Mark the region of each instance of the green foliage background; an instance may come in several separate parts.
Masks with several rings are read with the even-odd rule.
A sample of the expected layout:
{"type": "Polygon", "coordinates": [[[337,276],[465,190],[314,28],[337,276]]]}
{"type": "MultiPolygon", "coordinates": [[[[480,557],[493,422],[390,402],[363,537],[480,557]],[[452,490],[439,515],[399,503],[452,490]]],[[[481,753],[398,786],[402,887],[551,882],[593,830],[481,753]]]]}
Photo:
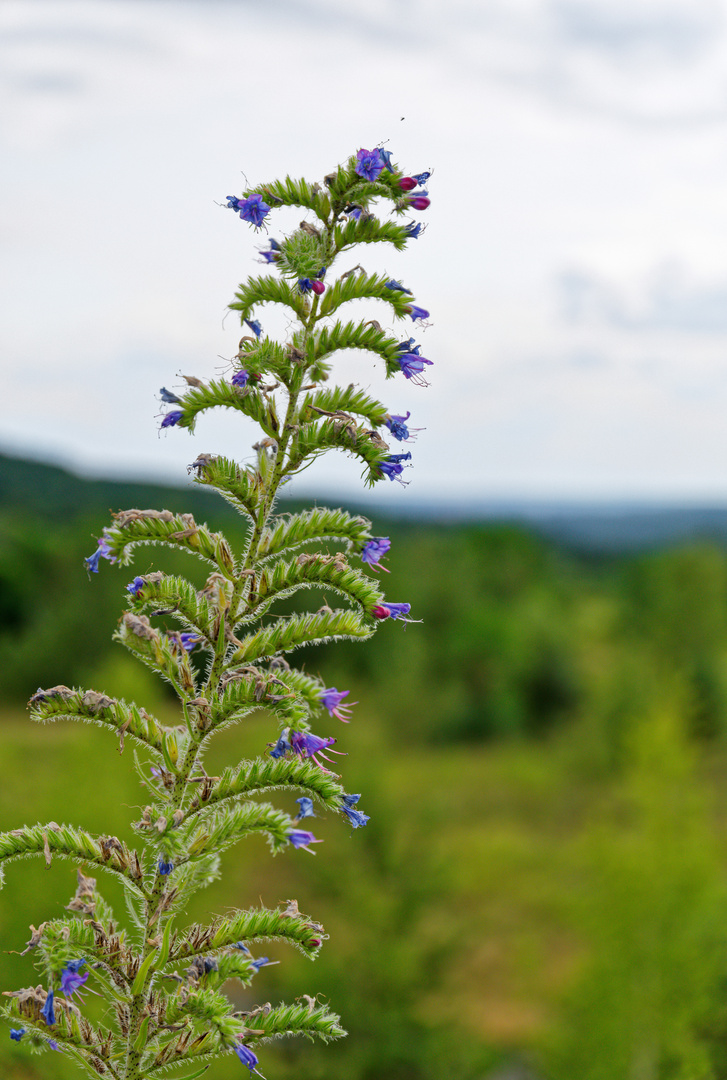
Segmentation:
{"type": "MultiPolygon", "coordinates": [[[[315,860],[298,851],[271,861],[261,840],[225,856],[225,884],[196,900],[219,912],[233,889],[240,905],[293,898],[323,921],[332,938],[311,970],[305,958],[275,946],[255,988],[273,1002],[313,985],[338,1009],[352,1037],[323,1051],[282,1044],[266,1052],[268,1077],[346,1080],[484,1078],[512,1068],[548,1080],[704,1080],[727,1077],[727,754],[727,554],[717,542],[693,543],[630,556],[588,556],[567,550],[517,526],[377,521],[375,531],[392,537],[392,597],[410,602],[420,626],[388,625],[368,643],[307,650],[307,668],[360,701],[349,728],[333,722],[319,734],[338,737],[350,790],[365,792],[370,826],[351,835],[333,822],[316,822],[315,833],[326,840],[315,860]]],[[[106,566],[88,582],[82,565],[110,511],[131,506],[181,509],[232,533],[235,517],[207,492],[82,482],[56,469],[5,460],[0,481],[0,678],[3,728],[0,830],[26,821],[65,819],[130,840],[128,822],[143,801],[127,750],[99,730],[70,725],[36,728],[22,709],[36,685],[80,684],[134,699],[163,714],[170,704],[150,675],[110,641],[130,573],[106,566]]],[[[58,912],[76,888],[69,863],[11,865],[0,903],[3,950],[22,950],[29,927],[58,912]]],[[[36,1059],[4,1037],[0,1042],[0,1076],[71,1080],[75,1070],[56,1053],[36,1059]]],[[[263,714],[220,736],[219,761],[259,752],[275,733],[263,714]]],[[[25,959],[0,953],[3,986],[26,985],[31,973],[25,959]]],[[[242,1075],[238,1061],[220,1062],[213,1074],[225,1080],[242,1075]]],[[[133,573],[156,570],[154,550],[143,554],[133,573]]]]}

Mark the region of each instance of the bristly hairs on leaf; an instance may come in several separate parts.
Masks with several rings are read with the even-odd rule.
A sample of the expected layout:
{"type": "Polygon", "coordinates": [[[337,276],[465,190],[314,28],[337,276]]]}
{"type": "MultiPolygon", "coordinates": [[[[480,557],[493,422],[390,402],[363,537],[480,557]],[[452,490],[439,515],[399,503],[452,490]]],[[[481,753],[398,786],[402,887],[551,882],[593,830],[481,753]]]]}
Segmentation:
{"type": "Polygon", "coordinates": [[[126,586],[127,603],[114,636],[173,689],[179,700],[179,725],[166,727],[138,704],[64,685],[37,690],[29,700],[32,720],[78,720],[110,730],[120,755],[129,740],[145,796],[140,818],[132,823],[139,850],[113,837],[50,821],[0,834],[0,882],[4,862],[27,857],[71,859],[77,866],[76,889],[64,914],[32,928],[26,947],[41,974],[37,987],[6,992],[0,1012],[12,1025],[12,1040],[64,1053],[88,1076],[146,1080],[186,1064],[200,1077],[220,1055],[232,1055],[259,1077],[257,1045],[291,1034],[328,1041],[345,1035],[337,1015],[304,994],[298,1003],[237,1012],[222,987],[231,978],[248,987],[271,960],[253,954],[260,942],[284,941],[314,959],[328,935],[291,900],[280,908],[239,910],[182,929],[177,921],[191,895],[220,876],[220,853],[251,833],[264,832],[273,853],[314,852],[318,841],[304,819],[329,810],[357,829],[369,821],[336,771],[337,724],[351,717],[348,694],[289,664],[292,651],[318,642],[368,639],[386,620],[409,622],[409,603],[387,601],[375,575],[392,544],[373,534],[368,519],[325,507],[275,515],[281,485],[329,450],[343,451],[363,463],[366,483],[400,480],[412,454],[391,452],[388,438],[409,439],[408,421],[356,386],[326,385],[338,353],[353,349],[383,365],[384,374],[424,386],[423,367],[430,364],[413,337],[348,317],[351,301],[376,298],[391,318],[425,325],[429,315],[406,285],[358,267],[336,276],[338,256],[360,244],[385,243],[402,251],[423,227],[400,218],[429,206],[427,191],[419,190],[429,174],[404,175],[385,148],[359,149],[318,183],[288,177],[227,197],[227,207],[251,228],[267,230],[260,255],[268,270],[241,283],[230,307],[240,315],[243,334],[224,376],[205,380],[188,374],[178,392],[161,388],[161,400],[170,406],[160,427],[193,429],[201,413],[220,407],[236,411],[260,430],[245,464],[204,452],[187,466],[196,483],[214,489],[240,513],[248,529],[243,549],[235,553],[225,536],[187,514],[132,508],[115,514],[85,564],[90,578],[106,561],[118,568],[131,564],[137,546],[154,545],[188,552],[207,563],[208,578],[200,590],[183,577],[158,571],[135,576],[126,586]],[[216,733],[262,707],[277,723],[259,757],[232,764],[214,778],[204,770],[204,753],[216,733]],[[124,930],[96,887],[98,870],[114,875],[123,888],[130,921],[124,930]],[[263,328],[268,304],[283,305],[293,322],[286,341],[274,340],[263,328]],[[308,613],[284,615],[278,603],[298,590],[319,591],[323,604],[308,613]],[[109,1002],[108,1027],[92,1025],[84,1014],[84,984],[109,1002]],[[267,231],[281,205],[311,213],[288,236],[267,231]],[[259,800],[264,792],[282,792],[284,809],[259,800]],[[328,603],[334,593],[345,605],[334,611],[328,603]]]}

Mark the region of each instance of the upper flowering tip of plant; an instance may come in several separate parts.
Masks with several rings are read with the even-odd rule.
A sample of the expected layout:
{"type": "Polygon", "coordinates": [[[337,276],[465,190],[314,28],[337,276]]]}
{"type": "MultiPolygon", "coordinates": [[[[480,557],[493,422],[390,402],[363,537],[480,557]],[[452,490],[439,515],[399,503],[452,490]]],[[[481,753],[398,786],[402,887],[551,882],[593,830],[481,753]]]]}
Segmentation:
{"type": "Polygon", "coordinates": [[[386,166],[386,162],[382,155],[381,150],[377,148],[371,151],[364,149],[360,149],[357,154],[355,168],[355,172],[364,179],[371,182],[376,181],[386,166]]]}
{"type": "Polygon", "coordinates": [[[262,195],[255,193],[242,200],[232,196],[227,196],[228,203],[228,207],[238,212],[241,219],[250,223],[256,227],[260,227],[263,223],[265,217],[270,211],[270,206],[263,201],[262,195]]]}
{"type": "Polygon", "coordinates": [[[183,418],[183,411],[179,410],[173,410],[166,414],[163,418],[160,426],[162,429],[174,426],[183,418]]]}
{"type": "Polygon", "coordinates": [[[136,576],[133,581],[126,586],[126,590],[135,598],[138,598],[145,584],[143,577],[136,576]]]}
{"type": "Polygon", "coordinates": [[[344,698],[351,694],[348,690],[340,692],[334,687],[323,690],[320,697],[321,704],[329,712],[330,716],[346,723],[350,722],[349,717],[352,710],[352,706],[357,703],[342,704],[344,698]]]}
{"type": "Polygon", "coordinates": [[[171,404],[176,403],[180,403],[181,399],[175,394],[171,392],[164,387],[161,387],[159,391],[160,396],[163,403],[171,404]]]}
{"type": "Polygon", "coordinates": [[[395,620],[400,618],[406,621],[413,621],[406,618],[411,610],[411,605],[407,603],[395,603],[387,602],[384,604],[378,605],[372,609],[372,615],[379,620],[383,620],[390,618],[395,620]]]}
{"type": "Polygon", "coordinates": [[[391,290],[397,291],[411,295],[411,291],[405,287],[399,282],[395,280],[391,279],[385,283],[385,287],[391,290]]]}
{"type": "Polygon", "coordinates": [[[375,570],[381,569],[386,570],[386,568],[379,564],[383,556],[387,554],[391,547],[391,540],[387,537],[373,537],[365,543],[360,553],[361,560],[369,565],[375,570]]]}
{"type": "Polygon", "coordinates": [[[312,843],[319,843],[323,841],[317,840],[311,832],[300,830],[292,830],[287,833],[287,838],[294,848],[299,849],[309,850],[308,845],[312,843]]]}
{"type": "Polygon", "coordinates": [[[101,558],[106,559],[111,562],[116,561],[116,557],[112,553],[106,538],[103,535],[98,541],[98,548],[91,556],[84,559],[89,572],[99,573],[99,562],[101,558]]]}

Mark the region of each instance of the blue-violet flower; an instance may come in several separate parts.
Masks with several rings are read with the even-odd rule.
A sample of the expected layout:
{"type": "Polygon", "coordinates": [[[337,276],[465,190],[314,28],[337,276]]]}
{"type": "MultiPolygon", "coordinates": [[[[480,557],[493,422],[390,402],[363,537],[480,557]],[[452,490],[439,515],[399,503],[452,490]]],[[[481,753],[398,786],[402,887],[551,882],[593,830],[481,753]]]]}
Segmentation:
{"type": "Polygon", "coordinates": [[[294,848],[308,850],[308,845],[312,843],[318,843],[322,841],[316,839],[313,834],[307,831],[299,830],[290,830],[287,835],[288,841],[292,844],[294,848]]]}
{"type": "Polygon", "coordinates": [[[162,421],[161,426],[162,429],[174,426],[180,421],[183,415],[183,411],[179,410],[173,410],[165,415],[162,421]]]}
{"type": "Polygon", "coordinates": [[[369,565],[375,570],[382,569],[388,572],[385,567],[379,565],[381,559],[391,549],[391,540],[387,537],[374,537],[365,543],[360,554],[361,560],[369,565]]]}
{"type": "Polygon", "coordinates": [[[126,586],[126,590],[137,599],[145,584],[144,577],[136,576],[133,581],[126,586]]]}
{"type": "Polygon", "coordinates": [[[403,292],[411,295],[411,291],[403,286],[400,282],[393,280],[388,280],[385,284],[388,289],[403,292]]]}
{"type": "Polygon", "coordinates": [[[261,226],[265,217],[270,211],[270,206],[265,203],[261,195],[256,193],[249,196],[243,200],[238,200],[235,209],[237,209],[241,218],[257,227],[261,226]]]}
{"type": "Polygon", "coordinates": [[[298,804],[300,808],[299,812],[296,816],[297,819],[303,819],[303,818],[316,816],[313,809],[313,800],[308,797],[303,796],[295,800],[298,804]]]}
{"type": "Polygon", "coordinates": [[[175,394],[169,391],[165,387],[161,387],[159,391],[161,398],[162,402],[167,403],[180,403],[181,399],[175,394]]]}
{"type": "Polygon", "coordinates": [[[372,611],[373,616],[380,620],[384,620],[390,617],[395,620],[399,618],[405,619],[411,609],[411,605],[407,603],[394,603],[386,602],[385,604],[377,605],[372,611]]]}
{"type": "Polygon", "coordinates": [[[168,876],[173,871],[174,867],[174,863],[170,861],[165,861],[164,859],[160,859],[158,863],[158,873],[162,876],[168,876]]]}
{"type": "Polygon", "coordinates": [[[241,369],[233,375],[231,381],[232,385],[238,388],[243,388],[247,385],[249,378],[249,374],[245,369],[241,369]]]}
{"type": "Polygon", "coordinates": [[[244,319],[246,324],[253,332],[258,338],[261,336],[262,330],[261,324],[256,320],[244,319]]]}
{"type": "Polygon", "coordinates": [[[346,723],[350,722],[348,718],[350,714],[353,703],[342,705],[343,699],[349,695],[350,691],[338,692],[335,686],[324,690],[321,694],[320,700],[322,705],[327,709],[330,715],[346,723]]]}
{"type": "Polygon", "coordinates": [[[371,151],[364,149],[360,149],[357,154],[357,162],[355,168],[355,172],[364,179],[372,182],[376,181],[385,167],[385,163],[378,148],[371,151]]]}
{"type": "Polygon", "coordinates": [[[53,1026],[56,1021],[54,1009],[54,992],[52,988],[48,992],[45,1003],[41,1012],[41,1013],[47,1026],[53,1026]]]}
{"type": "Polygon", "coordinates": [[[406,310],[414,322],[417,319],[425,320],[429,318],[429,311],[415,305],[409,305],[406,310]]]}
{"type": "Polygon", "coordinates": [[[253,1051],[243,1044],[241,1043],[234,1048],[234,1052],[242,1063],[248,1067],[251,1073],[257,1071],[256,1067],[259,1061],[258,1057],[254,1053],[253,1051]]]}
{"type": "Polygon", "coordinates": [[[88,571],[99,573],[99,562],[101,558],[106,559],[111,562],[115,562],[115,557],[112,553],[106,538],[103,535],[98,541],[98,548],[91,556],[84,559],[87,567],[88,571]]]}
{"type": "Polygon", "coordinates": [[[22,1028],[18,1029],[10,1029],[10,1038],[15,1041],[20,1042],[23,1036],[26,1032],[26,1028],[22,1028]]]}

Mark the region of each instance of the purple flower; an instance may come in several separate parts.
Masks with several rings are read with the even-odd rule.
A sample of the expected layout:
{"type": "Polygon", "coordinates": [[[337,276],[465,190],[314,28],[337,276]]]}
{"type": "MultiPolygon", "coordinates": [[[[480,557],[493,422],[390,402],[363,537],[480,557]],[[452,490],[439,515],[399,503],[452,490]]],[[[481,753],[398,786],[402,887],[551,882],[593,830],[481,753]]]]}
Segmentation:
{"type": "Polygon", "coordinates": [[[346,723],[350,722],[348,716],[351,711],[352,703],[342,706],[343,699],[349,695],[350,691],[337,692],[337,688],[333,687],[324,690],[321,694],[320,700],[322,705],[327,709],[330,715],[346,723]]]}
{"type": "Polygon", "coordinates": [[[405,228],[407,236],[411,238],[418,238],[418,237],[425,226],[421,223],[410,222],[405,228]]]}
{"type": "Polygon", "coordinates": [[[270,752],[270,756],[277,759],[279,758],[283,758],[288,750],[292,748],[287,736],[288,734],[287,729],[279,738],[273,749],[270,752]]]}
{"type": "Polygon", "coordinates": [[[165,861],[164,859],[160,859],[158,863],[158,871],[159,875],[164,876],[168,876],[173,871],[174,867],[174,863],[170,861],[165,861]]]}
{"type": "Polygon", "coordinates": [[[41,1013],[47,1026],[53,1026],[56,1021],[54,1009],[54,992],[52,988],[48,992],[45,1003],[41,1012],[41,1013]]]}
{"type": "Polygon", "coordinates": [[[382,158],[380,150],[376,149],[369,151],[364,149],[360,149],[357,154],[357,162],[355,168],[355,172],[364,179],[372,182],[376,181],[385,167],[385,162],[382,158]]]}
{"type": "MultiPolygon", "coordinates": [[[[384,423],[393,436],[399,441],[405,441],[417,438],[410,431],[406,423],[410,416],[409,410],[406,415],[399,415],[387,414],[384,423]]],[[[421,429],[412,429],[413,432],[421,429]]]]}
{"type": "Polygon", "coordinates": [[[310,278],[305,277],[298,280],[298,285],[300,292],[305,294],[310,291],[312,287],[312,283],[310,278]]]}
{"type": "Polygon", "coordinates": [[[385,283],[387,288],[391,290],[398,291],[409,294],[411,295],[411,291],[404,287],[400,282],[394,280],[390,280],[385,283]]]}
{"type": "Polygon", "coordinates": [[[60,989],[66,997],[71,997],[74,993],[78,992],[88,979],[88,972],[84,975],[79,974],[80,967],[85,963],[85,959],[68,963],[64,968],[61,975],[60,989]]]}
{"type": "Polygon", "coordinates": [[[341,798],[344,804],[348,807],[352,807],[361,799],[361,793],[357,794],[344,794],[341,798]]]}
{"type": "Polygon", "coordinates": [[[384,163],[385,168],[390,172],[394,172],[391,162],[392,152],[388,150],[382,148],[378,148],[378,152],[381,159],[384,163]]]}
{"type": "Polygon", "coordinates": [[[347,211],[348,217],[356,221],[360,220],[364,212],[362,208],[358,206],[353,206],[347,211]]]}
{"type": "Polygon", "coordinates": [[[245,369],[241,369],[233,375],[231,381],[232,385],[238,388],[244,388],[249,380],[249,374],[245,369]]]}
{"type": "Polygon", "coordinates": [[[261,226],[265,217],[270,211],[270,206],[267,205],[260,194],[253,194],[242,200],[237,200],[235,209],[239,210],[239,215],[241,219],[250,223],[257,227],[261,226]]]}
{"type": "Polygon", "coordinates": [[[415,196],[408,201],[408,205],[412,208],[418,210],[424,210],[430,206],[430,199],[422,194],[420,194],[415,196]]]}
{"type": "Polygon", "coordinates": [[[390,455],[382,461],[377,463],[375,467],[379,472],[380,476],[387,476],[391,481],[396,480],[402,484],[406,483],[400,478],[404,468],[401,462],[411,458],[411,453],[390,455]]]}
{"type": "Polygon", "coordinates": [[[65,966],[65,969],[75,974],[79,972],[81,968],[86,964],[85,958],[81,958],[73,961],[68,961],[65,966]]]}
{"type": "Polygon", "coordinates": [[[143,577],[136,576],[133,581],[126,586],[126,590],[137,599],[145,584],[143,577]]]}
{"type": "Polygon", "coordinates": [[[98,548],[92,555],[84,560],[87,566],[88,571],[99,573],[99,562],[101,558],[106,559],[111,562],[115,562],[115,557],[112,553],[106,538],[103,535],[98,541],[98,548]]]}
{"type": "Polygon", "coordinates": [[[234,1048],[234,1052],[242,1063],[248,1067],[251,1072],[257,1071],[256,1067],[259,1061],[258,1057],[246,1046],[242,1042],[234,1048]]]}
{"type": "Polygon", "coordinates": [[[178,403],[182,401],[178,396],[173,393],[169,391],[163,386],[159,391],[161,398],[162,402],[167,403],[178,403]]]}
{"type": "Polygon", "coordinates": [[[331,737],[321,738],[309,732],[301,732],[293,731],[289,734],[292,751],[299,756],[311,758],[319,767],[324,768],[315,756],[320,754],[326,760],[332,760],[322,751],[335,744],[336,739],[331,737]]]}
{"type": "Polygon", "coordinates": [[[404,619],[408,615],[411,609],[411,605],[407,603],[394,603],[386,602],[385,604],[377,605],[372,611],[373,616],[377,619],[384,620],[390,617],[394,619],[400,618],[404,619]]]}
{"type": "Polygon", "coordinates": [[[307,850],[309,844],[314,843],[323,842],[316,839],[312,833],[301,830],[291,830],[287,835],[288,841],[297,849],[302,848],[307,850]]]}
{"type": "Polygon", "coordinates": [[[20,1042],[23,1036],[26,1032],[26,1028],[22,1028],[18,1029],[10,1029],[10,1038],[15,1041],[20,1042]]]}
{"type": "Polygon", "coordinates": [[[247,325],[259,339],[260,335],[261,337],[262,329],[260,323],[256,320],[245,319],[244,321],[247,325]]]}
{"type": "Polygon", "coordinates": [[[382,557],[390,550],[391,542],[388,537],[374,537],[365,543],[360,554],[361,560],[369,565],[375,570],[380,569],[386,570],[386,568],[378,565],[382,557]]]}
{"type": "Polygon", "coordinates": [[[398,362],[405,377],[418,385],[425,386],[429,385],[422,374],[425,365],[432,365],[433,361],[420,356],[416,353],[407,353],[402,355],[398,358],[398,362]]]}
{"type": "Polygon", "coordinates": [[[342,810],[347,817],[354,828],[364,827],[371,818],[367,815],[349,806],[344,803],[342,810]]]}
{"type": "Polygon", "coordinates": [[[165,415],[162,421],[161,426],[162,429],[174,426],[179,422],[183,415],[183,411],[179,410],[173,410],[165,415]]]}
{"type": "Polygon", "coordinates": [[[179,639],[182,647],[187,653],[191,653],[196,646],[198,644],[202,641],[202,637],[196,633],[184,632],[179,635],[179,639]]]}
{"type": "Polygon", "coordinates": [[[425,309],[418,307],[415,305],[409,305],[406,310],[406,311],[411,317],[414,322],[417,319],[425,320],[429,318],[429,312],[425,309]]]}
{"type": "Polygon", "coordinates": [[[313,809],[313,800],[306,796],[295,799],[300,808],[299,812],[296,816],[296,819],[303,819],[303,818],[315,816],[313,809]]]}

